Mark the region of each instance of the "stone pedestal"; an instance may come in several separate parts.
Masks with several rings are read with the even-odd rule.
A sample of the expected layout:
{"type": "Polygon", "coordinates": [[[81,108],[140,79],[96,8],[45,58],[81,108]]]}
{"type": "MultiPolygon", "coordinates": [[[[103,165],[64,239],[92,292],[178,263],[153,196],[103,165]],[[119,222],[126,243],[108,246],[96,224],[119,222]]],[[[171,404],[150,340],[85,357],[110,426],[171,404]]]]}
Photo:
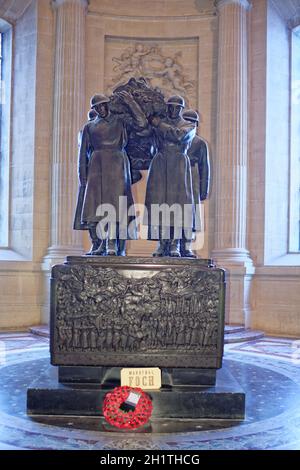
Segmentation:
{"type": "MultiPolygon", "coordinates": [[[[120,376],[121,378],[121,367],[108,367],[86,366],[58,366],[58,381],[63,384],[81,383],[100,384],[104,387],[113,387],[121,385],[120,376]]],[[[163,387],[184,386],[189,386],[191,387],[203,385],[215,385],[216,381],[216,369],[184,368],[163,368],[161,378],[163,387]]],[[[140,387],[140,384],[135,385],[140,387]]]]}
{"type": "Polygon", "coordinates": [[[147,258],[82,256],[84,257],[67,257],[65,264],[53,266],[51,284],[51,362],[54,366],[28,390],[28,413],[34,415],[102,416],[102,400],[107,392],[120,384],[120,368],[125,367],[160,367],[162,375],[162,389],[148,392],[153,400],[153,418],[222,419],[240,419],[244,418],[245,396],[227,371],[217,371],[222,365],[224,329],[225,295],[225,271],[215,267],[211,260],[160,258],[147,258]]]}
{"type": "Polygon", "coordinates": [[[67,257],[66,264],[53,267],[51,283],[51,361],[52,365],[147,367],[220,368],[222,364],[224,327],[225,272],[213,266],[209,260],[195,260],[167,258],[95,257],[67,257]]]}
{"type": "MultiPolygon", "coordinates": [[[[153,402],[153,411],[151,420],[162,419],[217,419],[240,420],[244,418],[245,410],[245,394],[227,370],[221,369],[217,374],[216,385],[190,386],[175,385],[166,383],[166,377],[164,377],[162,389],[155,391],[147,391],[153,402]]],[[[64,383],[57,384],[57,372],[54,367],[49,366],[49,371],[35,382],[28,391],[27,402],[27,410],[29,415],[76,416],[102,416],[102,407],[105,394],[116,386],[120,385],[117,380],[110,381],[109,378],[100,384],[76,383],[64,383]]]]}

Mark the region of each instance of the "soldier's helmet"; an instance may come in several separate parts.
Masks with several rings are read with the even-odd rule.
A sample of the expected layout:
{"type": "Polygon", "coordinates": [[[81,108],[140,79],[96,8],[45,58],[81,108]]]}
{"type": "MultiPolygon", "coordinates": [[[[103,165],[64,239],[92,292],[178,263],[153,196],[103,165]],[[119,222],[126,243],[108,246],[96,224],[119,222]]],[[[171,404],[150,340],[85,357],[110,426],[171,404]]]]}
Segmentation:
{"type": "Polygon", "coordinates": [[[95,94],[91,99],[90,104],[92,109],[96,106],[102,103],[107,103],[111,100],[108,97],[102,94],[95,94]]]}
{"type": "Polygon", "coordinates": [[[184,98],[179,95],[174,95],[169,98],[167,102],[167,105],[175,105],[179,106],[183,108],[185,107],[185,102],[184,98]]]}
{"type": "Polygon", "coordinates": [[[185,111],[184,111],[182,115],[183,119],[194,122],[199,123],[199,116],[197,112],[194,110],[190,109],[185,111]]]}
{"type": "Polygon", "coordinates": [[[88,114],[88,116],[87,116],[89,121],[93,120],[98,116],[96,111],[93,109],[91,109],[88,114]]]}

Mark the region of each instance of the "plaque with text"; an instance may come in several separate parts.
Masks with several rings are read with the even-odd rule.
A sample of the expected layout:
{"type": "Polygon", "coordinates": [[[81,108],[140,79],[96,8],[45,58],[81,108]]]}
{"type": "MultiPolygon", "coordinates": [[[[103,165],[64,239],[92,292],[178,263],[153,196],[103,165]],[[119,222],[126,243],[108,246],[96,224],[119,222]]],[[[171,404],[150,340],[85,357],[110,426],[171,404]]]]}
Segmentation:
{"type": "Polygon", "coordinates": [[[142,389],[149,390],[157,390],[161,388],[161,370],[158,368],[123,368],[121,371],[121,386],[137,387],[142,389]]]}

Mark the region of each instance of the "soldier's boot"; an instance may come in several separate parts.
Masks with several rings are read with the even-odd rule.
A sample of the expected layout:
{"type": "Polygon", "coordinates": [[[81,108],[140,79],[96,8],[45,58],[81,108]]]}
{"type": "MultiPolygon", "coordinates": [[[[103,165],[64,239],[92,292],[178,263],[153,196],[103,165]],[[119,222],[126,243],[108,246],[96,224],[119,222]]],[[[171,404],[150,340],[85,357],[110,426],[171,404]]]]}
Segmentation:
{"type": "Polygon", "coordinates": [[[180,240],[180,251],[181,257],[185,257],[185,239],[183,238],[181,239],[180,240]]]}
{"type": "Polygon", "coordinates": [[[166,240],[160,239],[158,243],[156,251],[153,253],[153,257],[159,257],[168,256],[167,249],[168,240],[166,240]]]}
{"type": "Polygon", "coordinates": [[[190,240],[185,240],[184,245],[184,251],[183,249],[184,254],[183,255],[181,250],[181,256],[189,258],[197,258],[196,254],[192,251],[191,247],[192,241],[190,240]]]}
{"type": "Polygon", "coordinates": [[[109,239],[107,240],[106,251],[106,255],[109,256],[117,256],[118,252],[117,245],[117,240],[115,239],[109,239]]]}
{"type": "Polygon", "coordinates": [[[97,236],[96,230],[96,226],[93,226],[89,228],[89,233],[92,243],[92,245],[90,251],[85,254],[87,255],[94,255],[95,253],[99,248],[101,241],[97,236]]]}
{"type": "Polygon", "coordinates": [[[92,254],[92,255],[101,256],[105,256],[106,254],[106,240],[100,240],[99,239],[100,243],[97,249],[98,250],[93,251],[92,254]]]}
{"type": "Polygon", "coordinates": [[[122,239],[118,239],[118,256],[126,256],[126,240],[122,239]]]}
{"type": "Polygon", "coordinates": [[[175,239],[171,241],[170,248],[170,253],[169,253],[171,257],[179,257],[181,256],[180,249],[180,240],[175,239]]]}

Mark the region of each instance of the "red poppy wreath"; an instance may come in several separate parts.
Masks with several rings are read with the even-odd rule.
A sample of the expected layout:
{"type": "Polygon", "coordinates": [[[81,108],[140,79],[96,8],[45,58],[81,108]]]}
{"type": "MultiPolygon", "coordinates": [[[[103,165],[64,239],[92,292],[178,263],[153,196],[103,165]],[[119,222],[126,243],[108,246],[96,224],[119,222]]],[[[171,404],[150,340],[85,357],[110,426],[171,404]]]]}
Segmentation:
{"type": "Polygon", "coordinates": [[[115,388],[112,392],[108,392],[105,396],[103,404],[103,414],[107,422],[113,426],[122,429],[135,429],[144,425],[148,422],[151,416],[153,407],[152,406],[151,398],[140,388],[134,388],[127,386],[121,386],[115,388]]]}

